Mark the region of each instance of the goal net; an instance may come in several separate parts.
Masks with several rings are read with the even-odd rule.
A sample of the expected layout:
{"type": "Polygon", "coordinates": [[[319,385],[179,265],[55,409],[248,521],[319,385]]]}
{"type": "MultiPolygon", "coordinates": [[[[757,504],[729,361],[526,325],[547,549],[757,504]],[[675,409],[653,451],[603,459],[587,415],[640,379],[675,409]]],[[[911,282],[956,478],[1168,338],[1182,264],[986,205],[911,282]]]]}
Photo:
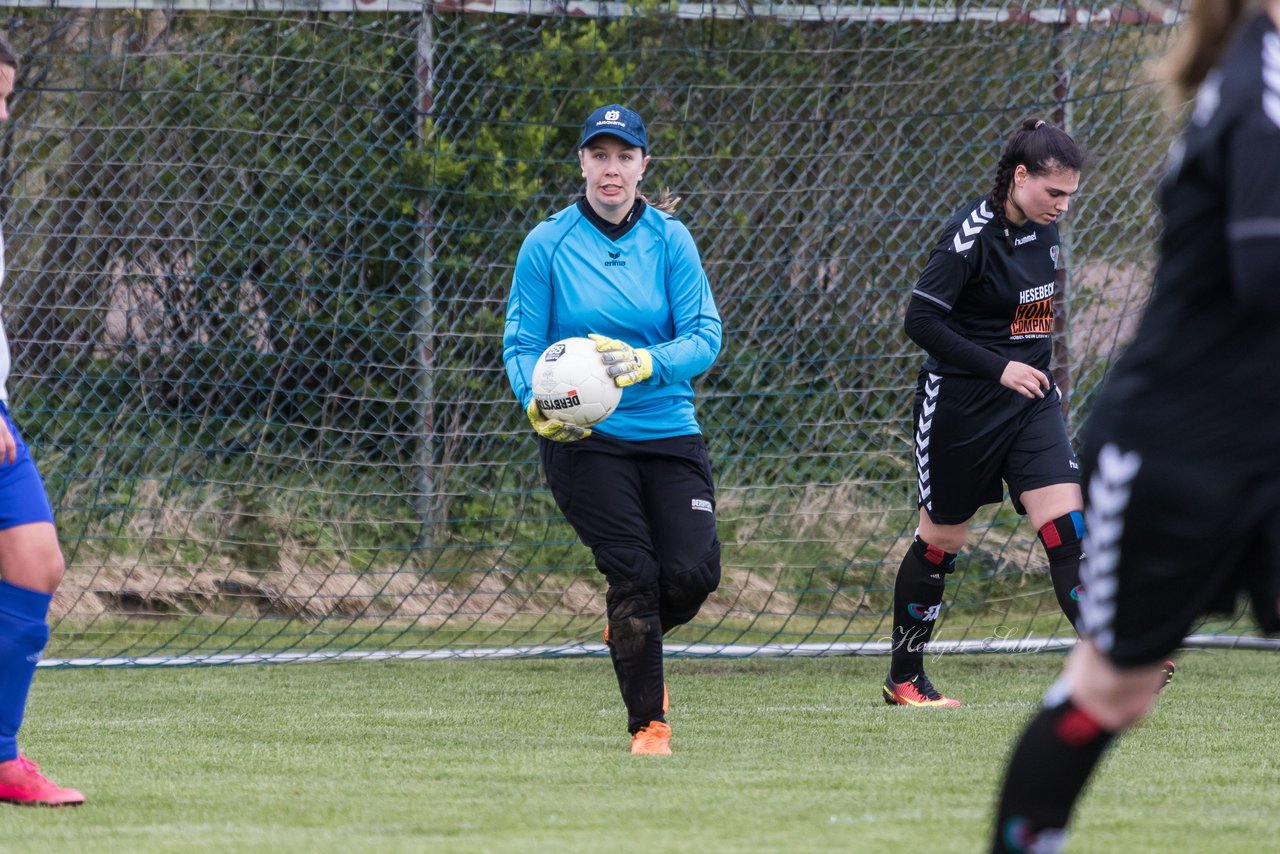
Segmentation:
{"type": "MultiPolygon", "coordinates": [[[[909,410],[922,355],[900,332],[904,302],[947,213],[988,188],[1002,139],[1025,115],[1063,123],[1092,153],[1063,234],[1067,267],[1055,357],[1074,432],[1146,298],[1156,217],[1150,188],[1171,134],[1144,66],[1177,26],[1177,4],[757,4],[186,0],[54,3],[9,5],[4,27],[24,59],[3,140],[4,227],[9,258],[2,305],[15,356],[10,402],[44,472],[68,563],[45,664],[214,662],[358,657],[600,654],[604,591],[589,554],[558,514],[541,478],[534,441],[501,368],[501,326],[514,258],[526,231],[581,190],[574,149],[582,118],[599,103],[626,101],[650,120],[653,157],[646,187],[673,189],[700,248],[725,322],[725,351],[698,384],[701,420],[716,466],[725,581],[696,620],[668,639],[673,652],[732,655],[887,651],[893,577],[916,522],[909,410]]],[[[1005,505],[982,512],[947,590],[935,650],[1054,648],[1070,642],[1033,532],[1005,505]]],[[[1252,627],[1245,615],[1202,627],[1209,642],[1235,642],[1252,627]]]]}

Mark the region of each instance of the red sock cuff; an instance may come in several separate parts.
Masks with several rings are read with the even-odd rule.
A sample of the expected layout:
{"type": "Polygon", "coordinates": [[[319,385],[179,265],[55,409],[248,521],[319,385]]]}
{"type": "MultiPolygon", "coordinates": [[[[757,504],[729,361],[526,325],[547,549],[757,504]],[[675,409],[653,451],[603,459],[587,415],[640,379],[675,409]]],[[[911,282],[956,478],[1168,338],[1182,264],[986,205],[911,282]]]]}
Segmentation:
{"type": "Polygon", "coordinates": [[[1055,724],[1055,731],[1064,743],[1074,748],[1081,748],[1095,741],[1101,737],[1109,739],[1112,734],[1101,726],[1093,717],[1073,703],[1068,701],[1061,710],[1061,714],[1055,724]]]}
{"type": "Polygon", "coordinates": [[[949,553],[941,548],[926,542],[917,535],[911,547],[921,559],[932,565],[950,569],[957,557],[957,553],[949,553]]]}

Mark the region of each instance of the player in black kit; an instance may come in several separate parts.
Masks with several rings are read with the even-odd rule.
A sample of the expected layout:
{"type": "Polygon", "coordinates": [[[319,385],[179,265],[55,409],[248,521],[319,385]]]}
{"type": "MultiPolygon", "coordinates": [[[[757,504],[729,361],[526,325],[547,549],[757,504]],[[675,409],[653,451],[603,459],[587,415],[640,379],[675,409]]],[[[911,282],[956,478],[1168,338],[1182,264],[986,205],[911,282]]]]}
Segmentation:
{"type": "Polygon", "coordinates": [[[945,579],[965,541],[969,520],[981,506],[1002,501],[1006,482],[1016,510],[1029,516],[1047,552],[1055,595],[1070,620],[1076,622],[1083,520],[1079,472],[1060,409],[1061,396],[1049,373],[1052,344],[1055,273],[1061,263],[1057,226],[1079,184],[1085,153],[1067,133],[1043,120],[1029,117],[1010,135],[998,162],[993,190],[953,214],[912,292],[905,319],[906,333],[929,354],[916,389],[914,446],[919,480],[920,523],[896,576],[892,663],[882,691],[886,703],[914,706],[957,706],[961,703],[938,692],[923,671],[923,651],[941,607],[945,579]]]}
{"type": "Polygon", "coordinates": [[[1165,62],[1165,74],[1184,97],[1196,91],[1194,112],[1168,160],[1159,195],[1165,219],[1152,298],[1134,341],[1110,375],[1086,427],[1083,450],[1089,526],[1081,641],[1010,758],[998,810],[992,851],[1058,851],[1075,801],[1113,737],[1142,718],[1151,708],[1163,658],[1180,644],[1202,613],[1233,608],[1241,593],[1249,594],[1262,629],[1280,631],[1280,386],[1274,375],[1280,360],[1280,1],[1200,0],[1194,4],[1180,44],[1165,62]]]}

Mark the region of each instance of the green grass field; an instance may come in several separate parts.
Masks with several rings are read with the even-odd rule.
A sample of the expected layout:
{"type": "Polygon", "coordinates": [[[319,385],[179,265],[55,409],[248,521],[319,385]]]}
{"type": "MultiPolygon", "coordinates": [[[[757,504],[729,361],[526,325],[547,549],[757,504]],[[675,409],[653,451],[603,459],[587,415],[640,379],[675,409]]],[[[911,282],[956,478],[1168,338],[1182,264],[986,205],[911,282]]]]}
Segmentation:
{"type": "MultiPolygon", "coordinates": [[[[84,789],[89,803],[77,810],[0,809],[0,851],[102,852],[767,852],[982,851],[994,793],[1009,743],[1061,666],[1059,655],[949,656],[930,664],[935,681],[967,704],[959,710],[889,708],[878,699],[885,658],[670,661],[674,757],[630,757],[622,707],[607,659],[411,662],[151,669],[42,670],[38,675],[22,740],[27,751],[57,781],[84,789]]],[[[1256,652],[1187,652],[1156,716],[1114,748],[1079,811],[1068,852],[1257,852],[1275,842],[1280,754],[1271,732],[1280,680],[1280,656],[1256,652]]]]}

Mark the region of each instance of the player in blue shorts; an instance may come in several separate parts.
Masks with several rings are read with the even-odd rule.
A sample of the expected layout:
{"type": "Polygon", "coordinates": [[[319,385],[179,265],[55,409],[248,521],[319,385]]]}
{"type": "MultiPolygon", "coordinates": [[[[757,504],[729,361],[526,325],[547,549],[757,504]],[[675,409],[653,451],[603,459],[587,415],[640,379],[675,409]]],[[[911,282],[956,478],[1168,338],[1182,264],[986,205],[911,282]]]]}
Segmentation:
{"type": "Polygon", "coordinates": [[[600,107],[586,119],[577,154],[586,184],[584,196],[536,226],[524,241],[517,259],[504,330],[504,359],[511,386],[537,434],[544,473],[559,508],[592,554],[606,580],[607,644],[626,708],[633,755],[671,753],[663,663],[663,635],[693,618],[720,580],[720,544],[716,535],[715,496],[711,465],[695,412],[692,379],[712,366],[721,346],[721,321],[696,247],[686,227],[671,215],[675,202],[665,196],[652,204],[637,189],[650,160],[647,130],[641,116],[620,104],[600,107]],[[544,349],[561,338],[592,336],[616,383],[626,389],[615,412],[592,430],[562,422],[541,412],[530,389],[533,366],[544,349]]]}
{"type": "MultiPolygon", "coordinates": [[[[17,739],[37,661],[49,638],[47,616],[54,592],[63,576],[65,566],[54,526],[54,518],[41,478],[9,411],[6,383],[11,362],[7,340],[0,324],[0,802],[39,806],[75,806],[85,799],[79,791],[59,787],[40,773],[36,765],[19,752],[17,739]]],[[[14,89],[18,60],[10,44],[0,37],[0,121],[8,118],[7,102],[14,89]]],[[[3,241],[0,237],[0,282],[3,276],[3,241]]]]}
{"type": "Polygon", "coordinates": [[[1002,501],[1006,482],[1014,508],[1029,517],[1044,546],[1057,599],[1073,625],[1076,620],[1083,521],[1079,471],[1060,409],[1061,396],[1049,372],[1057,269],[1062,265],[1057,226],[1079,184],[1085,153],[1067,133],[1043,120],[1029,117],[1010,136],[998,161],[993,189],[952,214],[912,292],[905,318],[906,333],[929,354],[916,387],[914,447],[919,481],[919,525],[895,578],[892,661],[882,692],[886,703],[907,706],[958,706],[960,702],[937,691],[924,671],[923,653],[941,609],[945,580],[964,544],[971,517],[981,506],[1002,501]]]}
{"type": "MultiPolygon", "coordinates": [[[[1162,660],[1182,642],[1203,613],[1234,609],[1242,594],[1251,599],[1260,628],[1280,631],[1280,387],[1274,374],[1280,361],[1280,0],[1258,3],[1201,0],[1193,4],[1180,43],[1165,61],[1165,75],[1179,92],[1178,103],[1195,94],[1194,111],[1169,157],[1159,193],[1164,222],[1151,300],[1135,338],[1109,376],[1086,425],[1083,455],[1088,520],[1081,641],[1072,652],[1063,675],[1026,728],[1008,764],[991,847],[995,852],[1057,852],[1064,844],[1070,812],[1114,737],[1148,714],[1163,676],[1162,660]]],[[[1272,750],[1269,735],[1259,732],[1259,749],[1272,750]]]]}

